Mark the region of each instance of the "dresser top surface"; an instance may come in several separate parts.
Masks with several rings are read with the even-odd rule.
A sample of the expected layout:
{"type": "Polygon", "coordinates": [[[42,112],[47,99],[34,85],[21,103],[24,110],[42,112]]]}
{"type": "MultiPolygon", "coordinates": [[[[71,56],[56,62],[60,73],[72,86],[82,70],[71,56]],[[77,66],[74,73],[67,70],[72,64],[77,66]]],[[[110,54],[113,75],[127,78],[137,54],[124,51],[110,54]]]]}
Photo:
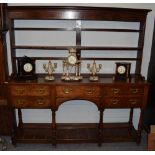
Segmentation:
{"type": "Polygon", "coordinates": [[[25,81],[13,80],[8,81],[8,84],[39,84],[56,85],[94,85],[111,84],[117,84],[121,85],[122,83],[122,85],[127,84],[148,84],[148,82],[144,80],[140,79],[142,80],[135,78],[130,78],[132,79],[128,82],[129,81],[114,81],[112,77],[111,78],[109,77],[103,77],[98,79],[100,80],[96,81],[90,81],[89,78],[85,77],[80,81],[62,81],[60,77],[56,77],[54,81],[48,81],[43,78],[45,77],[38,77],[37,80],[29,80],[25,81]]]}

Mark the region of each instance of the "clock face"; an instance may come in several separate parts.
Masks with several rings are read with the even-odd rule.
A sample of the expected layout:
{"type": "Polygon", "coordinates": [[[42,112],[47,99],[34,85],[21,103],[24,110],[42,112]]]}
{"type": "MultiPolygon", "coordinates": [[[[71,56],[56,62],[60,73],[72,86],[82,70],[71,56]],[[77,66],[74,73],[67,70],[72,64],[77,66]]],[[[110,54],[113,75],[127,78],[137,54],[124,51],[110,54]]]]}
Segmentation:
{"type": "Polygon", "coordinates": [[[24,64],[23,68],[25,72],[31,72],[33,68],[32,64],[31,63],[28,63],[24,64]]]}
{"type": "Polygon", "coordinates": [[[77,61],[77,60],[76,56],[72,55],[71,54],[68,58],[68,62],[72,65],[75,65],[77,61]]]}
{"type": "Polygon", "coordinates": [[[118,73],[120,74],[124,74],[126,72],[126,68],[123,66],[119,66],[117,69],[118,73]]]}

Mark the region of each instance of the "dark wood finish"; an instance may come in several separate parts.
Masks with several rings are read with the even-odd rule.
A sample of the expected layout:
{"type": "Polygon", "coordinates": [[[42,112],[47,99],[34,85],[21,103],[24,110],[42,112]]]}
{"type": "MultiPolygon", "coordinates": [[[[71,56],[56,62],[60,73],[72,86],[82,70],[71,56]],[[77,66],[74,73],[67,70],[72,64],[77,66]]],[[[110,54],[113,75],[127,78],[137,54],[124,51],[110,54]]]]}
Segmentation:
{"type": "MultiPolygon", "coordinates": [[[[95,58],[95,60],[101,60],[108,61],[112,60],[110,61],[115,60],[119,60],[122,61],[120,60],[127,61],[135,61],[139,59],[137,58],[95,58]]],[[[51,57],[53,58],[49,57],[32,57],[36,60],[50,60],[48,59],[57,60],[63,60],[67,57],[51,57]]],[[[94,58],[92,57],[86,58],[88,57],[82,57],[81,60],[94,60],[94,58]]],[[[15,57],[14,59],[23,58],[21,57],[15,57]]]]}
{"type": "MultiPolygon", "coordinates": [[[[31,109],[35,108],[40,109],[49,108],[47,109],[52,109],[52,117],[51,132],[50,134],[52,138],[50,142],[55,145],[59,142],[97,142],[100,146],[103,141],[109,141],[113,139],[115,141],[119,140],[120,136],[117,140],[117,133],[112,134],[116,136],[116,137],[107,136],[108,129],[104,129],[105,125],[103,121],[103,113],[104,109],[109,108],[141,108],[141,113],[140,118],[138,126],[138,130],[134,129],[132,124],[133,118],[133,112],[131,109],[130,115],[129,122],[126,123],[127,125],[123,130],[124,135],[126,130],[131,137],[127,136],[130,140],[135,141],[138,143],[140,142],[144,109],[145,109],[147,101],[148,85],[145,81],[141,80],[132,79],[131,82],[113,82],[112,78],[101,78],[99,82],[90,83],[87,77],[83,81],[70,83],[61,81],[60,78],[56,78],[54,83],[49,82],[45,82],[41,77],[38,81],[26,82],[20,82],[15,80],[11,80],[8,84],[7,89],[8,87],[9,103],[12,108],[26,108],[31,109]],[[84,133],[87,131],[89,136],[84,138],[81,134],[82,130],[76,125],[77,129],[72,130],[68,131],[69,129],[60,128],[56,121],[56,111],[59,110],[59,106],[64,102],[70,100],[74,100],[77,99],[81,99],[90,101],[94,103],[98,108],[100,112],[100,118],[99,123],[97,128],[89,130],[89,126],[86,126],[84,133]],[[40,101],[38,103],[38,97],[40,101]],[[47,99],[50,102],[46,102],[47,99]],[[74,132],[78,134],[74,135],[74,132]],[[60,137],[64,135],[65,137],[60,137]],[[94,136],[95,133],[96,139],[94,136]],[[66,136],[69,136],[68,139],[66,136]]],[[[13,136],[12,136],[14,145],[17,142],[46,142],[50,140],[48,139],[45,140],[41,139],[41,141],[37,139],[31,141],[32,135],[28,141],[29,133],[32,134],[29,129],[24,129],[24,125],[22,122],[21,113],[19,110],[19,126],[14,125],[13,136]],[[23,133],[27,130],[27,133],[23,133]]],[[[126,139],[127,138],[121,137],[121,140],[126,139]]],[[[74,129],[71,125],[70,129],[74,129]]],[[[46,134],[43,135],[47,138],[46,134]]]]}
{"type": "Polygon", "coordinates": [[[18,31],[74,31],[77,29],[73,28],[13,28],[13,30],[18,31]]]}
{"type": "MultiPolygon", "coordinates": [[[[82,124],[66,124],[61,123],[63,124],[57,124],[57,143],[87,143],[94,142],[92,143],[98,142],[98,124],[93,123],[89,124],[90,123],[82,124]]],[[[17,133],[16,142],[29,143],[51,143],[51,139],[53,138],[51,135],[51,129],[50,124],[39,124],[35,123],[35,124],[26,123],[22,125],[24,129],[22,132],[20,128],[17,128],[17,133]]],[[[128,131],[128,124],[126,123],[114,123],[110,124],[105,122],[102,132],[103,133],[105,133],[103,137],[103,134],[101,136],[101,142],[116,142],[135,141],[136,137],[136,132],[132,126],[132,130],[129,134],[127,131],[128,131]]]]}
{"type": "Polygon", "coordinates": [[[49,20],[53,19],[76,20],[99,20],[118,21],[127,21],[138,22],[139,20],[144,21],[145,21],[148,11],[152,11],[151,10],[139,9],[132,9],[120,8],[116,8],[92,7],[81,7],[73,6],[67,7],[55,6],[53,7],[27,6],[28,7],[24,6],[25,7],[19,6],[21,7],[15,6],[11,6],[9,7],[8,8],[8,15],[10,19],[38,19],[49,20]],[[44,14],[41,13],[44,12],[44,14]],[[46,13],[46,17],[45,15],[46,13]]]}
{"type": "MultiPolygon", "coordinates": [[[[103,142],[116,141],[135,141],[139,144],[141,137],[142,124],[145,106],[146,107],[149,85],[141,75],[141,68],[144,40],[145,25],[147,13],[152,10],[138,9],[112,8],[96,7],[76,7],[72,6],[68,7],[60,7],[56,6],[52,7],[20,6],[8,6],[6,9],[6,14],[5,25],[7,25],[10,34],[11,58],[13,71],[11,77],[6,81],[5,86],[7,90],[8,104],[11,109],[11,115],[13,119],[12,126],[12,142],[15,146],[17,142],[46,142],[55,145],[58,143],[77,142],[97,142],[100,146],[103,142]],[[104,50],[119,52],[117,51],[126,52],[137,52],[137,57],[133,58],[107,58],[101,57],[96,59],[103,61],[119,60],[128,61],[126,60],[136,61],[136,72],[131,77],[131,82],[119,82],[113,81],[113,74],[108,75],[100,74],[100,79],[96,82],[89,82],[88,74],[84,75],[84,80],[77,82],[64,82],[60,80],[60,75],[56,75],[55,81],[51,82],[45,81],[43,77],[39,74],[37,79],[33,81],[16,81],[17,74],[16,63],[17,58],[16,53],[17,49],[33,49],[35,54],[34,58],[37,60],[46,60],[50,57],[37,57],[37,49],[46,50],[67,50],[74,47],[77,51],[78,59],[87,60],[93,60],[93,57],[83,58],[81,56],[81,52],[88,50],[100,50],[101,52],[104,50]],[[100,113],[99,121],[95,124],[58,124],[56,120],[56,113],[62,103],[71,100],[76,100],[78,99],[87,100],[93,102],[97,107],[100,113]],[[17,45],[15,41],[15,31],[76,31],[76,46],[63,46],[17,45]],[[137,47],[123,47],[117,46],[113,47],[109,46],[81,46],[81,31],[101,31],[125,33],[125,32],[132,33],[139,33],[139,41],[137,47]],[[15,20],[75,20],[76,24],[75,28],[41,28],[29,27],[25,28],[21,27],[15,27],[14,23],[15,20]],[[108,21],[140,22],[140,26],[139,29],[130,29],[88,28],[83,28],[80,24],[81,20],[108,21]],[[24,124],[22,118],[22,109],[51,109],[51,124],[24,124]],[[131,108],[129,121],[125,123],[107,124],[103,122],[103,113],[106,108],[131,108]],[[133,118],[133,108],[140,108],[141,112],[138,126],[138,130],[135,130],[132,124],[133,118]],[[16,109],[18,109],[18,114],[19,124],[16,123],[16,109]]],[[[54,60],[61,60],[65,57],[55,57],[54,60]]]]}
{"type": "Polygon", "coordinates": [[[6,20],[6,4],[0,4],[0,135],[7,135],[11,134],[11,124],[10,124],[12,120],[11,119],[11,109],[7,106],[6,95],[5,82],[7,81],[8,77],[7,57],[6,46],[6,38],[5,36],[7,31],[6,20]]]}
{"type": "Polygon", "coordinates": [[[140,47],[102,47],[86,46],[13,46],[13,49],[34,49],[38,50],[36,49],[49,50],[67,50],[71,48],[76,48],[78,50],[120,50],[121,52],[121,50],[125,51],[123,50],[127,51],[125,50],[130,51],[134,51],[139,50],[142,48],[140,47]]]}
{"type": "MultiPolygon", "coordinates": [[[[76,28],[40,28],[28,27],[24,28],[26,27],[17,27],[13,28],[13,30],[18,31],[76,31],[76,28]]],[[[129,29],[108,29],[94,28],[81,28],[80,27],[81,31],[99,31],[114,32],[140,32],[143,30],[129,29]]]]}

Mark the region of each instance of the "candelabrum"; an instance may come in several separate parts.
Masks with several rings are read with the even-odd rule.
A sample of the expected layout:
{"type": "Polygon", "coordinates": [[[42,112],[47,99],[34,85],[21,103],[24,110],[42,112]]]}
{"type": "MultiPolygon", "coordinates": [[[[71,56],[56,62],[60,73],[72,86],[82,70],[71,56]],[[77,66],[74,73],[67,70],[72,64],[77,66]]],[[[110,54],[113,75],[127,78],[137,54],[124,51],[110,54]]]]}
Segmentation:
{"type": "Polygon", "coordinates": [[[46,73],[47,71],[48,74],[45,78],[45,80],[51,81],[55,79],[53,75],[53,72],[55,72],[55,70],[57,67],[57,63],[52,63],[50,59],[48,63],[49,64],[43,64],[43,67],[46,73]]]}
{"type": "Polygon", "coordinates": [[[92,64],[91,66],[91,64],[87,64],[87,67],[88,69],[91,73],[91,75],[89,79],[91,80],[89,81],[98,81],[99,78],[98,78],[97,74],[100,70],[102,68],[102,64],[99,64],[97,67],[96,61],[95,63],[95,59],[92,64]]]}

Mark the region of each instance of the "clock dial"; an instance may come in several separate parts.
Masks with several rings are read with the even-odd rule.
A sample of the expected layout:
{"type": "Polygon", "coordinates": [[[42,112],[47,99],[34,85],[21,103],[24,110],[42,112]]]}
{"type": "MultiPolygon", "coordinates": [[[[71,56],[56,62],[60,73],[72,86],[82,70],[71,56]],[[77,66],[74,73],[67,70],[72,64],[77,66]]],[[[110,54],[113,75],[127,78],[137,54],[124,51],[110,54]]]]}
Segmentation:
{"type": "Polygon", "coordinates": [[[27,72],[31,72],[33,68],[32,64],[28,63],[26,63],[23,67],[24,71],[27,72]]]}
{"type": "Polygon", "coordinates": [[[126,70],[127,69],[123,66],[119,66],[117,69],[118,73],[120,74],[124,74],[126,70]]]}
{"type": "Polygon", "coordinates": [[[77,61],[76,57],[72,55],[71,54],[68,58],[68,62],[72,65],[75,65],[77,61]]]}

